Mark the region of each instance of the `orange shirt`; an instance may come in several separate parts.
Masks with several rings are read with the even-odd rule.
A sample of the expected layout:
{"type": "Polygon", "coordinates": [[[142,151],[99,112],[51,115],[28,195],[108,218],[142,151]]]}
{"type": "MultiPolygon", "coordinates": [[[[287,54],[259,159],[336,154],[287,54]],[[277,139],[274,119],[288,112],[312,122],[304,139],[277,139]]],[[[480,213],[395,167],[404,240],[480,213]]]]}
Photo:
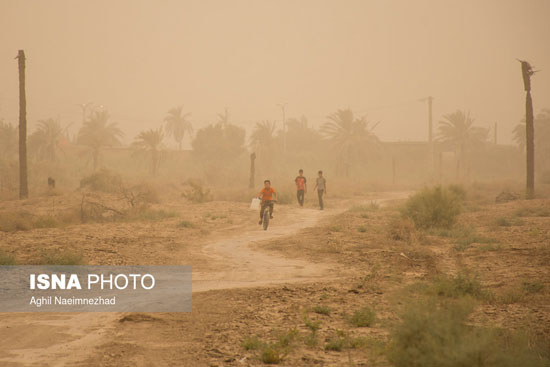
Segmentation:
{"type": "Polygon", "coordinates": [[[276,193],[272,186],[268,189],[267,189],[264,187],[260,192],[260,196],[262,201],[272,201],[273,199],[273,194],[276,193]]]}
{"type": "Polygon", "coordinates": [[[297,176],[295,180],[297,188],[297,190],[305,190],[305,185],[307,181],[305,177],[303,176],[297,176]]]}

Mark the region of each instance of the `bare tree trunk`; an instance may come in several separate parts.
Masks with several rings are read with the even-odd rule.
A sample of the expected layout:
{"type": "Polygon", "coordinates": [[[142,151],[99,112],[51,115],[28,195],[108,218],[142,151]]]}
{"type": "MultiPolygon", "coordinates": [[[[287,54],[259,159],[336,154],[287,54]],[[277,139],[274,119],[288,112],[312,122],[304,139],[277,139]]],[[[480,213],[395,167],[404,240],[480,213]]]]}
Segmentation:
{"type": "Polygon", "coordinates": [[[526,192],[526,196],[528,200],[534,198],[534,177],[535,173],[534,150],[534,125],[533,108],[531,95],[530,91],[527,91],[526,100],[526,149],[527,163],[526,192]]]}
{"type": "Polygon", "coordinates": [[[254,188],[255,184],[254,180],[255,176],[255,164],[256,154],[253,152],[250,156],[250,173],[249,184],[249,188],[254,188]]]}
{"type": "Polygon", "coordinates": [[[25,62],[26,60],[24,50],[19,50],[17,58],[18,59],[19,75],[19,100],[20,104],[19,117],[19,157],[20,199],[28,198],[27,164],[27,152],[26,141],[27,129],[26,106],[25,79],[25,62]]]}
{"type": "Polygon", "coordinates": [[[534,140],[534,119],[532,99],[530,91],[531,91],[530,77],[534,72],[530,64],[526,61],[521,61],[522,73],[524,84],[524,89],[526,92],[526,163],[526,198],[531,199],[535,197],[534,180],[535,173],[534,140]]]}

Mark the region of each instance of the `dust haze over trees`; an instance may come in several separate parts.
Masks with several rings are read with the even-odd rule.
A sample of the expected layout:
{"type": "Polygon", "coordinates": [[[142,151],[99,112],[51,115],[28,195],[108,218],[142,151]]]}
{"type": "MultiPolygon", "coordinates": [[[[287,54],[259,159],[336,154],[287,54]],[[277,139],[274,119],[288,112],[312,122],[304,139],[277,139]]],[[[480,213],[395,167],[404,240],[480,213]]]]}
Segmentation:
{"type": "Polygon", "coordinates": [[[149,156],[149,171],[151,175],[156,175],[160,166],[163,151],[162,142],[164,138],[164,134],[161,127],[157,129],[151,129],[144,131],[137,135],[132,145],[136,150],[136,154],[139,158],[144,154],[149,156]]]}
{"type": "Polygon", "coordinates": [[[186,133],[187,134],[192,134],[193,130],[191,122],[187,119],[191,116],[191,113],[183,113],[183,106],[179,106],[169,110],[167,115],[164,120],[166,123],[166,131],[168,135],[173,136],[178,145],[178,149],[181,150],[182,148],[182,141],[186,133]]]}
{"type": "MultiPolygon", "coordinates": [[[[489,131],[488,129],[474,125],[474,120],[469,113],[459,110],[453,113],[447,114],[443,116],[443,120],[439,122],[439,126],[437,138],[442,144],[450,144],[456,151],[462,170],[469,171],[470,162],[471,156],[475,151],[480,149],[487,142],[489,131]]],[[[459,167],[459,174],[461,167],[459,167]]]]}
{"type": "Polygon", "coordinates": [[[49,161],[54,162],[57,160],[58,156],[60,141],[63,137],[63,129],[58,121],[52,118],[45,120],[40,120],[37,125],[36,129],[29,138],[29,146],[32,148],[31,153],[39,159],[49,160],[49,161]]]}
{"type": "Polygon", "coordinates": [[[120,139],[124,135],[115,122],[109,122],[110,114],[106,110],[94,111],[90,117],[84,123],[78,134],[77,143],[87,147],[92,160],[93,171],[96,171],[99,166],[101,155],[101,151],[106,147],[121,145],[120,139]]]}
{"type": "MultiPolygon", "coordinates": [[[[534,119],[534,128],[535,134],[534,138],[535,154],[534,158],[535,162],[535,169],[543,183],[550,183],[550,109],[545,108],[538,113],[534,119]]],[[[526,127],[525,120],[522,120],[513,130],[514,141],[522,152],[525,152],[526,140],[526,127]]]]}
{"type": "Polygon", "coordinates": [[[321,128],[321,133],[324,135],[336,156],[337,164],[337,172],[343,173],[346,177],[350,177],[351,168],[356,165],[360,165],[365,164],[368,159],[372,157],[378,144],[378,139],[373,132],[376,125],[369,127],[369,123],[365,117],[355,118],[353,112],[349,109],[344,110],[339,110],[327,117],[328,121],[321,128]]]}

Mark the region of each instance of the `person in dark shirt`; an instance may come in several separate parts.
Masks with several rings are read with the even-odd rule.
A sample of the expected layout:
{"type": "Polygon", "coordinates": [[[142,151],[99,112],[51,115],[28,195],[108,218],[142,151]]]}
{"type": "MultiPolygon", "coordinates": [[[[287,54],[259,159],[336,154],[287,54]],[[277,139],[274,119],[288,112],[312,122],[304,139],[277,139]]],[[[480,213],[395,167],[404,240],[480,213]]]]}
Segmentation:
{"type": "Polygon", "coordinates": [[[304,201],[305,193],[307,193],[307,181],[306,177],[303,176],[303,169],[299,169],[299,174],[295,179],[296,186],[297,190],[297,199],[300,206],[301,207],[303,207],[304,201]]]}
{"type": "Polygon", "coordinates": [[[324,210],[323,194],[324,196],[327,192],[326,185],[326,180],[323,176],[323,172],[319,170],[318,175],[318,176],[316,180],[316,184],[314,189],[317,189],[318,196],[319,202],[320,210],[324,210]]]}

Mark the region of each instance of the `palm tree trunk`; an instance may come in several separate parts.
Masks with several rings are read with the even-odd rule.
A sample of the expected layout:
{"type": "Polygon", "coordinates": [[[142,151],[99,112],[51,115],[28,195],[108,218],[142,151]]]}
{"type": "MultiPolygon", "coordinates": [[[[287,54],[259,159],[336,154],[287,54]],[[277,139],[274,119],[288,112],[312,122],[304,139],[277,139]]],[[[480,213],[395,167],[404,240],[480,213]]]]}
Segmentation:
{"type": "Polygon", "coordinates": [[[255,164],[256,154],[253,152],[250,156],[250,173],[249,184],[249,188],[254,188],[255,184],[254,180],[255,176],[255,164]]]}
{"type": "Polygon", "coordinates": [[[535,172],[534,141],[534,125],[533,108],[531,95],[530,91],[527,91],[526,98],[526,142],[527,160],[526,164],[527,169],[526,186],[526,196],[528,200],[534,198],[534,176],[535,172]]]}
{"type": "Polygon", "coordinates": [[[534,198],[535,191],[534,190],[534,183],[535,167],[534,162],[535,158],[534,147],[534,125],[533,108],[531,94],[531,88],[530,77],[534,72],[530,64],[526,61],[520,61],[521,63],[523,82],[524,80],[524,89],[526,92],[526,163],[526,198],[530,199],[534,198]]]}
{"type": "Polygon", "coordinates": [[[19,76],[19,100],[20,104],[19,119],[19,153],[20,199],[28,198],[27,164],[27,153],[26,140],[27,130],[26,107],[25,78],[25,55],[23,50],[19,50],[17,58],[18,58],[19,76]]]}

